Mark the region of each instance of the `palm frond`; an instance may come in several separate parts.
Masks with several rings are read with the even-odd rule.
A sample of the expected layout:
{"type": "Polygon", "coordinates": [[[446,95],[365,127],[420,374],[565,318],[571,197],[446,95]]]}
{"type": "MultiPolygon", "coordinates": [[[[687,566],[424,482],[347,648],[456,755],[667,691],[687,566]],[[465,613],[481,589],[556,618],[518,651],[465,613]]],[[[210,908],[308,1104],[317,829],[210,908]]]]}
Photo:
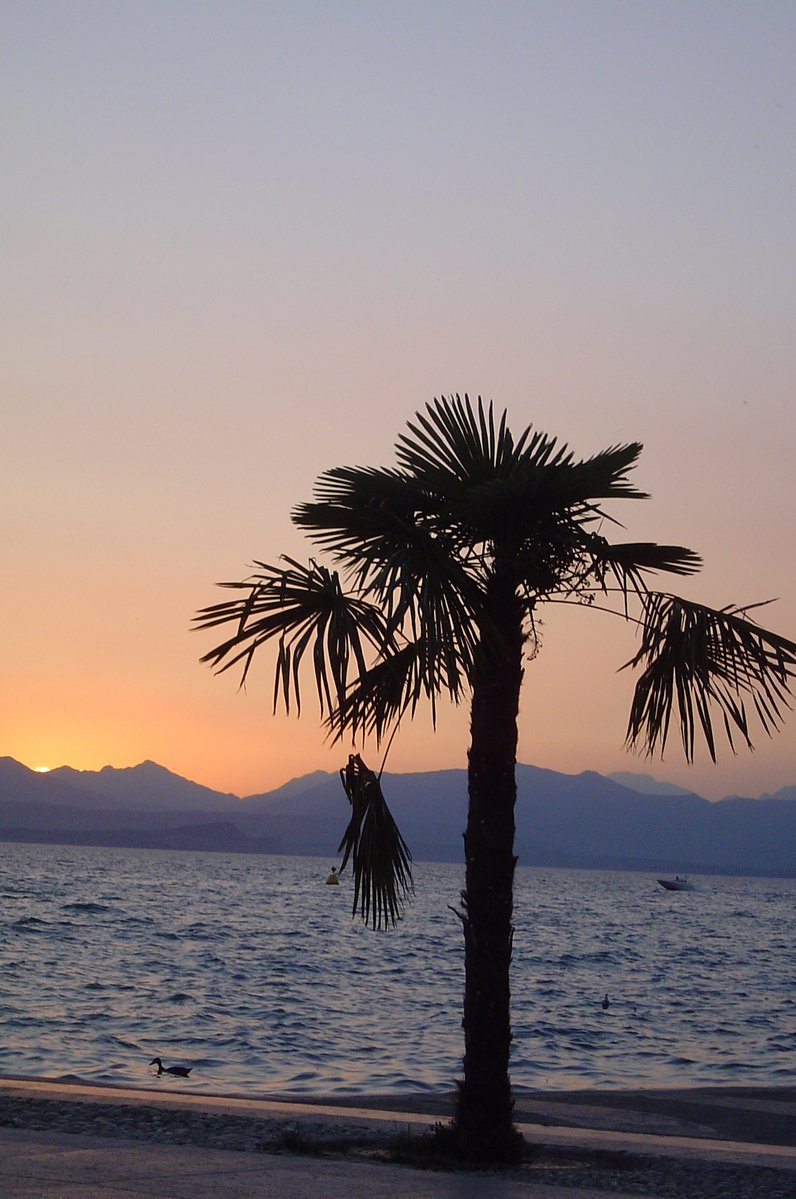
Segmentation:
{"type": "Polygon", "coordinates": [[[682,576],[691,575],[701,570],[702,562],[700,555],[685,547],[652,543],[609,543],[601,538],[600,543],[594,545],[594,557],[601,563],[610,568],[620,577],[626,573],[653,572],[666,572],[682,576]]]}
{"type": "Polygon", "coordinates": [[[610,543],[601,536],[589,535],[588,548],[591,558],[590,574],[604,591],[608,591],[608,576],[613,578],[624,597],[627,611],[627,602],[631,595],[642,597],[649,591],[644,575],[648,573],[664,572],[686,577],[701,570],[702,560],[700,555],[685,547],[647,543],[610,543]]]}
{"type": "Polygon", "coordinates": [[[477,623],[483,597],[478,556],[463,557],[456,525],[417,481],[397,472],[342,468],[326,472],[315,486],[316,500],[296,508],[293,518],[344,565],[353,588],[384,612],[390,634],[404,633],[409,639],[424,641],[427,691],[457,690],[462,677],[469,673],[477,640],[477,623]]]}
{"type": "Polygon", "coordinates": [[[558,447],[556,440],[527,427],[516,442],[507,424],[507,412],[503,412],[496,428],[492,402],[485,406],[479,395],[475,409],[467,394],[462,397],[458,395],[451,397],[442,396],[426,406],[425,411],[416,413],[415,420],[408,423],[408,433],[400,435],[396,444],[396,453],[400,464],[417,479],[430,484],[441,494],[449,488],[457,490],[463,482],[470,487],[511,473],[520,461],[532,460],[537,466],[558,465],[572,459],[566,446],[558,447]]]}
{"type": "Polygon", "coordinates": [[[314,562],[306,567],[287,557],[287,568],[257,562],[258,572],[242,581],[220,585],[244,593],[241,597],[204,608],[196,615],[195,628],[202,630],[232,624],[235,632],[200,659],[211,664],[221,673],[235,666],[241,667],[241,684],[245,683],[255,652],[268,641],[278,639],[274,687],[274,707],[280,696],[289,712],[292,698],[300,712],[301,703],[300,672],[305,655],[310,648],[317,694],[322,714],[335,709],[343,701],[352,673],[363,673],[367,667],[367,649],[383,651],[388,640],[386,618],[376,606],[343,590],[337,574],[314,562]]]}
{"type": "Polygon", "coordinates": [[[583,535],[587,525],[609,516],[599,506],[600,501],[645,497],[627,479],[643,448],[637,443],[613,446],[587,460],[577,462],[569,448],[529,426],[515,443],[503,412],[497,424],[491,405],[457,396],[435,400],[408,425],[408,432],[399,438],[395,449],[402,468],[432,504],[446,531],[455,530],[460,544],[524,558],[523,577],[528,583],[535,562],[541,564],[537,580],[529,584],[539,595],[551,589],[550,576],[582,567],[583,535]]]}
{"type": "MultiPolygon", "coordinates": [[[[413,715],[421,699],[425,697],[430,703],[433,724],[436,719],[437,692],[428,689],[427,668],[428,648],[421,639],[410,641],[391,652],[357,677],[351,684],[339,707],[327,715],[325,725],[334,740],[340,740],[344,734],[350,733],[354,737],[373,736],[379,744],[388,731],[398,723],[406,713],[413,715]]],[[[455,702],[459,702],[463,688],[460,682],[450,688],[450,697],[455,702]]]]}
{"type": "Polygon", "coordinates": [[[648,498],[648,494],[633,486],[628,480],[628,474],[636,465],[643,449],[642,443],[633,442],[612,446],[587,459],[572,463],[570,470],[560,478],[561,497],[567,496],[570,504],[579,502],[591,505],[594,501],[620,498],[641,499],[648,498]]]}
{"type": "Polygon", "coordinates": [[[643,598],[642,642],[637,654],[625,666],[644,667],[635,687],[626,737],[631,748],[641,746],[646,754],[664,750],[672,717],[676,714],[686,760],[693,761],[697,731],[701,732],[712,760],[716,761],[716,741],[713,724],[713,711],[720,713],[726,738],[734,753],[734,735],[739,734],[748,747],[753,749],[746,703],[750,700],[762,728],[769,736],[780,726],[792,692],[792,681],[796,674],[796,644],[761,627],[748,617],[749,608],[734,607],[716,610],[671,595],[649,592],[643,598]]]}
{"type": "Polygon", "coordinates": [[[347,767],[340,771],[341,781],[352,808],[351,818],[339,846],[343,854],[341,873],[350,859],[355,886],[352,915],[359,909],[362,920],[377,929],[395,925],[402,914],[406,900],[413,890],[411,853],[401,835],[384,798],[379,777],[367,767],[359,755],[350,755],[347,767]]]}
{"type": "Polygon", "coordinates": [[[404,541],[407,530],[422,512],[425,496],[414,481],[401,472],[385,469],[338,467],[324,472],[314,484],[312,501],[297,505],[292,512],[292,520],[298,526],[309,531],[313,541],[350,565],[373,559],[381,560],[388,556],[394,543],[404,541]]]}

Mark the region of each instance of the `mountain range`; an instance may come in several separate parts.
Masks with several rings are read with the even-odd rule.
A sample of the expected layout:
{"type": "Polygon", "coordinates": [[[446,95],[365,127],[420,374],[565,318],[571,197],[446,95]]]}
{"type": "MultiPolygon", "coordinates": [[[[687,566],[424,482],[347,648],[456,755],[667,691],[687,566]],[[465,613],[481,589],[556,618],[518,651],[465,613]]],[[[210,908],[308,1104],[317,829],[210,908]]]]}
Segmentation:
{"type": "MultiPolygon", "coordinates": [[[[348,804],[337,774],[315,771],[271,791],[242,798],[198,785],[148,760],[134,767],[81,771],[65,766],[41,774],[8,757],[0,759],[0,840],[151,848],[325,856],[333,860],[348,817],[348,804]]],[[[595,772],[568,775],[527,765],[517,765],[516,849],[521,865],[646,870],[657,872],[751,874],[796,877],[796,786],[754,799],[734,796],[715,802],[641,774],[601,775],[595,772]]],[[[416,860],[462,861],[467,797],[466,770],[383,775],[384,795],[416,860]]]]}

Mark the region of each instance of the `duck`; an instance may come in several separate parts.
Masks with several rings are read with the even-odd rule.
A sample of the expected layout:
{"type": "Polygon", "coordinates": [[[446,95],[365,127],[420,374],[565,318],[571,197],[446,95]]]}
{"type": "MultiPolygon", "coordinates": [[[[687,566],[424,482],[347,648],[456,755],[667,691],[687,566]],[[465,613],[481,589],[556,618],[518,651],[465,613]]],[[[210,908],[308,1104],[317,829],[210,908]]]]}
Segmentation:
{"type": "Polygon", "coordinates": [[[605,1012],[610,1008],[610,1003],[607,992],[606,993],[602,1002],[602,1008],[605,1012]]]}
{"type": "Polygon", "coordinates": [[[149,1063],[158,1065],[158,1077],[162,1074],[169,1074],[174,1076],[187,1078],[193,1067],[177,1066],[164,1067],[160,1058],[156,1057],[149,1063]]]}

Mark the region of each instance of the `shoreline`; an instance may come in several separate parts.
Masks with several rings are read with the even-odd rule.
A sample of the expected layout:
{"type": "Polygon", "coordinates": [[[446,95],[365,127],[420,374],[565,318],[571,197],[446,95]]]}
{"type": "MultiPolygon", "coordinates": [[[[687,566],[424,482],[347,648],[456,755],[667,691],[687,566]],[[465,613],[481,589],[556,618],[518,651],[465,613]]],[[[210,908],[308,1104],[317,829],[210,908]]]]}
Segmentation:
{"type": "MultiPolygon", "coordinates": [[[[796,1147],[796,1085],[728,1085],[723,1086],[677,1087],[582,1088],[556,1091],[543,1089],[514,1091],[516,1124],[674,1136],[796,1147]]],[[[0,1105],[27,1098],[67,1104],[125,1104],[259,1118],[302,1118],[310,1114],[331,1121],[401,1122],[429,1126],[452,1117],[456,1091],[430,1092],[311,1095],[302,1093],[243,1095],[231,1092],[192,1091],[184,1080],[165,1079],[146,1086],[87,1080],[72,1075],[45,1078],[22,1075],[0,1075],[0,1105]]]]}
{"type": "MultiPolygon", "coordinates": [[[[512,1174],[546,1185],[688,1199],[708,1199],[717,1193],[739,1199],[776,1199],[796,1194],[796,1087],[721,1087],[519,1094],[516,1098],[515,1123],[535,1150],[532,1159],[512,1174]]],[[[207,1154],[229,1151],[237,1160],[252,1154],[296,1155],[306,1161],[330,1158],[347,1161],[352,1169],[392,1161],[390,1154],[396,1143],[415,1147],[424,1132],[451,1118],[454,1096],[425,1094],[334,1097],[243,1097],[189,1092],[185,1086],[119,1087],[112,1084],[0,1076],[0,1141],[8,1148],[43,1145],[66,1160],[74,1147],[85,1145],[98,1152],[114,1155],[123,1144],[130,1152],[207,1154]]]]}

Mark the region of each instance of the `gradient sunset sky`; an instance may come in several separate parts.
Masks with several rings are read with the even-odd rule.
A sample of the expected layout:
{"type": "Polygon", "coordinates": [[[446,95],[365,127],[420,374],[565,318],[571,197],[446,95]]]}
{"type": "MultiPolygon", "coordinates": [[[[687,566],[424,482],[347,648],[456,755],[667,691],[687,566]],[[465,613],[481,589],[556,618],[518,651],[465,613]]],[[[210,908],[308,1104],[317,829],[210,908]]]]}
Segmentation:
{"type": "MultiPolygon", "coordinates": [[[[221,597],[214,583],[245,576],[253,559],[312,553],[288,519],[322,470],[338,464],[392,464],[395,435],[433,396],[469,391],[507,408],[517,432],[529,422],[586,456],[624,440],[646,445],[635,480],[653,499],[616,509],[629,537],[686,544],[704,555],[705,570],[681,590],[716,607],[777,598],[760,619],[796,640],[796,337],[796,6],[785,0],[528,0],[524,2],[321,2],[5,0],[0,10],[3,173],[2,465],[2,680],[0,750],[31,766],[130,766],[148,757],[207,786],[246,795],[343,762],[349,747],[325,747],[312,704],[299,720],[271,716],[271,660],[262,659],[243,694],[231,673],[216,679],[198,660],[214,638],[188,631],[194,610],[221,597]]],[[[644,770],[707,795],[758,794],[796,783],[796,713],[774,741],[756,735],[757,752],[686,767],[674,739],[662,764],[629,756],[622,747],[633,680],[616,670],[636,650],[633,630],[600,614],[554,610],[546,617],[542,655],[527,668],[521,715],[520,760],[565,772],[644,770]]],[[[466,765],[467,712],[445,713],[435,734],[422,719],[400,732],[388,768],[403,771],[466,765]]]]}

